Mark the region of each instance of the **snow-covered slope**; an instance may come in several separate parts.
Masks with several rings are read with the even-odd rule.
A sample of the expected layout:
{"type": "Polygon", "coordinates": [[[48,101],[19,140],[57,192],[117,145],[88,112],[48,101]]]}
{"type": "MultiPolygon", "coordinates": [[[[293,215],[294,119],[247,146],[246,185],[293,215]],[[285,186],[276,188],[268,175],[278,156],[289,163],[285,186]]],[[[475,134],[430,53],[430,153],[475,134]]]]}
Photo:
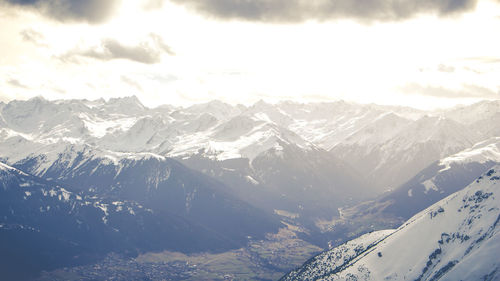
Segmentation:
{"type": "Polygon", "coordinates": [[[500,163],[500,137],[494,137],[480,142],[469,148],[464,150],[458,153],[445,158],[441,160],[439,164],[445,166],[445,169],[449,169],[452,165],[474,163],[478,163],[495,162],[500,163]]]}
{"type": "Polygon", "coordinates": [[[398,214],[402,217],[409,216],[431,204],[467,186],[469,182],[478,177],[483,171],[488,169],[495,165],[500,163],[500,137],[496,137],[480,142],[471,147],[460,152],[444,158],[434,163],[420,172],[411,180],[401,186],[396,190],[383,197],[382,201],[392,200],[394,205],[385,210],[395,215],[398,214]]]}
{"type": "Polygon", "coordinates": [[[462,189],[488,169],[500,163],[500,138],[493,138],[476,144],[470,148],[435,162],[418,173],[411,179],[394,190],[385,193],[375,198],[342,210],[342,220],[345,224],[354,225],[366,231],[372,229],[369,225],[377,225],[381,227],[395,227],[420,211],[451,194],[462,189]]]}
{"type": "Polygon", "coordinates": [[[497,256],[500,251],[500,164],[492,168],[463,190],[453,194],[414,216],[395,231],[379,232],[363,236],[334,249],[328,251],[312,259],[301,268],[286,275],[282,280],[500,280],[500,261],[497,256]]]}
{"type": "MultiPolygon", "coordinates": [[[[287,103],[277,105],[290,115],[294,117],[294,121],[288,127],[310,141],[325,149],[329,150],[340,144],[346,143],[354,143],[356,140],[362,143],[373,140],[373,135],[370,135],[371,128],[391,127],[397,123],[391,120],[391,116],[385,116],[393,111],[371,106],[365,106],[339,101],[341,102],[302,105],[287,103]],[[367,131],[364,133],[359,133],[364,130],[367,131]],[[386,119],[385,123],[382,119],[386,119]]],[[[399,116],[403,121],[407,118],[399,116]]],[[[396,131],[397,128],[390,128],[396,131]]]]}
{"type": "Polygon", "coordinates": [[[473,124],[483,120],[490,120],[493,118],[497,117],[500,111],[500,101],[496,100],[494,101],[490,101],[486,100],[467,106],[459,106],[448,110],[444,110],[441,114],[451,119],[464,124],[473,124]]]}
{"type": "Polygon", "coordinates": [[[345,142],[334,147],[331,151],[354,166],[371,172],[367,177],[381,190],[393,189],[408,180],[418,172],[437,160],[458,152],[471,146],[478,141],[482,140],[480,136],[469,130],[466,126],[451,120],[440,117],[425,116],[415,121],[407,123],[399,122],[395,126],[385,125],[397,132],[392,135],[382,129],[380,133],[388,138],[377,142],[369,143],[365,141],[345,142]]]}

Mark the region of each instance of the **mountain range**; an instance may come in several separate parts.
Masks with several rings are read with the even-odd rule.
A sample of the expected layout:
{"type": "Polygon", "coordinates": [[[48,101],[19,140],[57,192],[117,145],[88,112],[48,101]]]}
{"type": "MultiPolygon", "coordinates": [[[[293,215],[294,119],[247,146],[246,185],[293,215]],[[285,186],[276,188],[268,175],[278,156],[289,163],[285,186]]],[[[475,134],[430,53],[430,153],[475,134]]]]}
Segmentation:
{"type": "MultiPolygon", "coordinates": [[[[369,231],[398,227],[417,213],[467,186],[485,171],[499,164],[500,101],[488,101],[444,110],[424,111],[406,107],[358,104],[343,101],[305,104],[290,102],[272,104],[260,101],[250,106],[228,104],[216,101],[185,107],[166,105],[148,109],[135,97],[93,100],[48,100],[38,96],[29,100],[0,103],[0,159],[3,194],[0,208],[2,249],[18,258],[9,259],[4,255],[4,270],[13,276],[31,278],[41,271],[96,262],[112,252],[132,257],[151,251],[175,251],[187,254],[205,252],[219,253],[244,247],[285,229],[293,229],[298,238],[323,248],[336,246],[369,231]],[[54,252],[40,245],[54,245],[54,252]]],[[[385,232],[366,236],[374,241],[389,233],[385,232]]]]}

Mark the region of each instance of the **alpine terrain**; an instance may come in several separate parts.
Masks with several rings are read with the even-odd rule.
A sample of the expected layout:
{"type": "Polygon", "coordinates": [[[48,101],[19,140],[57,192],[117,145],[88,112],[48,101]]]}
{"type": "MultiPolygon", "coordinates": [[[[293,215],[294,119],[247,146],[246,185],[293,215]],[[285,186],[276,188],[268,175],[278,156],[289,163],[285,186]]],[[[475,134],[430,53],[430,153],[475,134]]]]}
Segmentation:
{"type": "Polygon", "coordinates": [[[463,189],[479,176],[500,162],[498,126],[494,121],[500,111],[500,102],[490,101],[444,110],[423,111],[405,107],[343,102],[301,104],[287,101],[273,104],[260,101],[250,106],[232,105],[217,101],[182,107],[167,105],[149,109],[133,96],[106,100],[47,100],[41,97],[0,103],[0,151],[2,195],[0,230],[4,276],[29,280],[37,278],[41,280],[147,278],[155,280],[168,277],[174,280],[220,280],[226,278],[241,280],[275,280],[321,251],[345,243],[366,248],[389,235],[388,231],[372,232],[396,228],[418,213],[446,197],[463,189]],[[361,240],[351,240],[371,231],[361,240]],[[487,108],[488,115],[479,114],[487,108]]]}
{"type": "Polygon", "coordinates": [[[500,276],[500,261],[497,256],[500,249],[500,192],[500,165],[496,165],[464,189],[449,196],[412,217],[400,227],[394,230],[385,230],[369,233],[325,252],[311,259],[301,267],[284,276],[281,280],[498,280],[500,276]]]}

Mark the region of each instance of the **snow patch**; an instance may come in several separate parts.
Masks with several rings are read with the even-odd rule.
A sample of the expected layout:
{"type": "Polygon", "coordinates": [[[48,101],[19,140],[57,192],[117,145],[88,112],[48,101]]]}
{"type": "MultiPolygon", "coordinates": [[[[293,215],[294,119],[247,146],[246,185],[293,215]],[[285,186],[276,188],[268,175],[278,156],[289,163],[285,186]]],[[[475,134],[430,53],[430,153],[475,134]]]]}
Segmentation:
{"type": "Polygon", "coordinates": [[[426,194],[431,190],[438,191],[438,189],[434,183],[432,179],[431,179],[424,181],[422,184],[424,185],[425,189],[424,193],[426,194]]]}
{"type": "Polygon", "coordinates": [[[285,210],[274,209],[274,213],[280,216],[285,217],[292,219],[295,219],[300,217],[301,216],[297,213],[290,212],[285,210]]]}
{"type": "Polygon", "coordinates": [[[249,175],[248,175],[245,177],[247,181],[254,185],[259,185],[259,182],[249,175]]]}

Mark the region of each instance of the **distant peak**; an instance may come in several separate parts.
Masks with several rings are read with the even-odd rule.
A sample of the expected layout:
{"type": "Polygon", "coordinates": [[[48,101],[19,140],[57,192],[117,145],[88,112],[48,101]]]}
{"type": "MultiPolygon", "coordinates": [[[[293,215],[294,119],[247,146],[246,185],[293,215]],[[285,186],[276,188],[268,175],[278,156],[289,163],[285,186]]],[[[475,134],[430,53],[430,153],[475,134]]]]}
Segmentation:
{"type": "Polygon", "coordinates": [[[209,101],[205,104],[223,105],[226,105],[226,103],[222,101],[215,99],[209,101]]]}
{"type": "Polygon", "coordinates": [[[262,99],[260,99],[260,100],[256,102],[253,106],[254,107],[266,107],[271,105],[271,104],[266,102],[262,99]]]}
{"type": "Polygon", "coordinates": [[[36,96],[35,96],[29,99],[28,101],[37,102],[43,102],[47,101],[43,96],[39,95],[38,95],[36,96]]]}
{"type": "Polygon", "coordinates": [[[110,98],[108,102],[110,104],[126,104],[130,105],[134,104],[140,107],[144,107],[144,106],[135,94],[131,96],[121,97],[114,98],[110,98]]]}
{"type": "Polygon", "coordinates": [[[111,98],[110,97],[109,102],[125,101],[129,101],[140,102],[136,95],[132,95],[130,96],[121,97],[111,98]]]}
{"type": "Polygon", "coordinates": [[[232,107],[231,105],[220,100],[217,100],[215,99],[205,103],[204,105],[209,107],[216,108],[227,108],[232,107]]]}

